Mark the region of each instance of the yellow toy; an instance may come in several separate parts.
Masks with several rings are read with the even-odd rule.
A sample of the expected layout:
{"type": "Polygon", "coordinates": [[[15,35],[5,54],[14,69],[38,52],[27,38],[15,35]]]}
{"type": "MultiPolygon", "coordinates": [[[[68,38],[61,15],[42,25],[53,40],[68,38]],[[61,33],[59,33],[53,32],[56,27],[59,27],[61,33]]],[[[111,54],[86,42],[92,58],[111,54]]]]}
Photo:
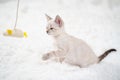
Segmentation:
{"type": "Polygon", "coordinates": [[[7,32],[4,33],[4,36],[8,36],[17,37],[23,37],[27,38],[28,37],[27,32],[23,32],[23,31],[19,29],[15,29],[13,30],[9,29],[5,31],[7,32]]]}
{"type": "Polygon", "coordinates": [[[6,30],[6,32],[2,34],[5,36],[18,37],[26,37],[24,38],[28,37],[27,32],[23,32],[22,30],[18,29],[16,29],[17,22],[18,18],[18,14],[19,4],[19,0],[18,1],[16,14],[16,18],[15,25],[13,30],[11,29],[6,30]]]}

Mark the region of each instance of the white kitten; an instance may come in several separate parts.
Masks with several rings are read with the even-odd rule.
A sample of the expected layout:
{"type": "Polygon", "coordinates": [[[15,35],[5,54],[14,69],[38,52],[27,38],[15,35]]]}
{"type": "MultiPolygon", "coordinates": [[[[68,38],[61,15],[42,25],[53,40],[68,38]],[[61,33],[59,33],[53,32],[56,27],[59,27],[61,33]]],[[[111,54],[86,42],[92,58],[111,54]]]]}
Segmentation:
{"type": "Polygon", "coordinates": [[[57,15],[55,19],[55,20],[50,17],[47,14],[46,17],[48,22],[47,26],[46,31],[48,35],[52,35],[53,39],[54,38],[56,46],[58,49],[59,50],[49,52],[49,53],[43,55],[42,59],[45,60],[52,58],[54,58],[60,61],[60,62],[64,62],[63,61],[70,64],[75,65],[82,67],[86,67],[92,64],[98,63],[99,62],[105,57],[112,51],[116,51],[115,49],[111,49],[107,51],[103,54],[101,56],[97,57],[93,51],[85,42],[80,39],[79,39],[67,34],[64,29],[64,23],[62,19],[61,20],[60,16],[57,15]]]}

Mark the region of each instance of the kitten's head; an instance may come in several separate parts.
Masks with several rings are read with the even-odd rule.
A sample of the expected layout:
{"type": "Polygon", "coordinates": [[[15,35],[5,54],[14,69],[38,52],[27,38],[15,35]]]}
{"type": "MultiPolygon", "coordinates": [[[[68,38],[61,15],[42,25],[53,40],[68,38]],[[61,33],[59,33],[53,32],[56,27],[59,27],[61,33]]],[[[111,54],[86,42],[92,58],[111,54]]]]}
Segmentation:
{"type": "Polygon", "coordinates": [[[63,33],[64,33],[64,23],[62,19],[61,19],[59,15],[56,16],[55,19],[52,19],[50,16],[46,15],[47,21],[48,23],[47,24],[46,31],[48,35],[57,36],[63,33]]]}

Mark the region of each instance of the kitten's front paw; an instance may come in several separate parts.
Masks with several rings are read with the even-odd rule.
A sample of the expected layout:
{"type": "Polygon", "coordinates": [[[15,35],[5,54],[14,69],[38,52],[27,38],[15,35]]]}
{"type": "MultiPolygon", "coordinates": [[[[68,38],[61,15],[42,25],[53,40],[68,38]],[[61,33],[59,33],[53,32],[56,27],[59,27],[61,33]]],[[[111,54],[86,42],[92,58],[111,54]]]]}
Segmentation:
{"type": "Polygon", "coordinates": [[[46,60],[49,59],[50,55],[49,57],[49,54],[45,54],[42,56],[42,60],[46,60]]]}

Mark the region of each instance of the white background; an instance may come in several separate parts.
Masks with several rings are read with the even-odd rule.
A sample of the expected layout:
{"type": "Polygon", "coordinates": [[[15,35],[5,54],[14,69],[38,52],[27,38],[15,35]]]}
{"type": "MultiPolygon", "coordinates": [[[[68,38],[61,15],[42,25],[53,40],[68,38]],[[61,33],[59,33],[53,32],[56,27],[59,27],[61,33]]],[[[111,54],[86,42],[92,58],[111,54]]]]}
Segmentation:
{"type": "Polygon", "coordinates": [[[119,52],[120,48],[120,0],[20,0],[19,18],[18,21],[17,28],[27,32],[28,34],[28,38],[19,38],[7,37],[3,36],[3,33],[8,29],[13,29],[15,18],[17,0],[0,0],[0,80],[120,80],[120,56],[119,52]],[[113,48],[117,49],[117,52],[112,53],[103,60],[100,64],[96,64],[91,66],[87,68],[80,68],[76,66],[71,66],[64,63],[63,64],[52,62],[53,61],[43,62],[41,59],[42,54],[54,49],[53,44],[52,46],[53,41],[51,37],[46,34],[46,30],[45,30],[47,22],[46,23],[45,13],[54,18],[57,14],[61,16],[64,21],[66,31],[70,34],[84,40],[85,41],[89,44],[96,54],[98,56],[105,52],[107,50],[111,48],[113,48]]]}

